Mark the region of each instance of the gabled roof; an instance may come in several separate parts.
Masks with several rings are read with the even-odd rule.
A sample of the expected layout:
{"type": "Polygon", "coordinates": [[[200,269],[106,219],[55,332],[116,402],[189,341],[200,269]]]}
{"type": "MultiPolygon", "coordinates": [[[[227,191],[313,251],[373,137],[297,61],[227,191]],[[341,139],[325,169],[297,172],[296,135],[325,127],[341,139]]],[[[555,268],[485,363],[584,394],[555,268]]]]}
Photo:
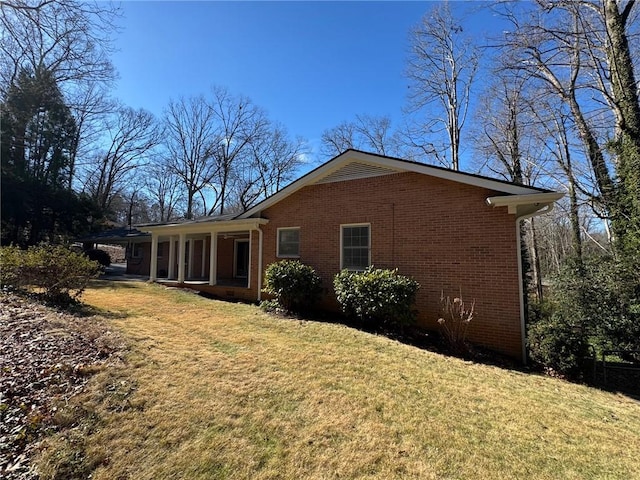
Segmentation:
{"type": "Polygon", "coordinates": [[[349,149],[315,169],[268,198],[241,214],[236,218],[247,218],[254,216],[304,187],[309,185],[358,179],[407,172],[412,172],[483,188],[508,195],[514,195],[525,196],[539,194],[557,194],[548,190],[520,185],[479,175],[455,171],[445,168],[362,151],[353,149],[349,149]]]}

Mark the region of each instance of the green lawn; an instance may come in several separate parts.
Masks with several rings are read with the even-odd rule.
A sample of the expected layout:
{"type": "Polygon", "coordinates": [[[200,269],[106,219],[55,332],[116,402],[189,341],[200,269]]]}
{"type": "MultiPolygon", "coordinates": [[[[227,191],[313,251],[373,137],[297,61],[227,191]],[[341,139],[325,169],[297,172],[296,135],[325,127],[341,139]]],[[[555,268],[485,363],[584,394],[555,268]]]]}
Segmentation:
{"type": "Polygon", "coordinates": [[[461,361],[335,324],[300,321],[271,317],[253,306],[207,300],[193,294],[142,283],[98,283],[82,297],[86,303],[114,313],[109,320],[130,341],[131,351],[125,364],[99,373],[91,382],[91,389],[80,398],[86,421],[73,432],[52,439],[42,461],[43,472],[52,475],[72,460],[95,469],[92,479],[232,478],[245,479],[355,478],[526,479],[640,478],[640,403],[630,398],[558,380],[461,361]]]}

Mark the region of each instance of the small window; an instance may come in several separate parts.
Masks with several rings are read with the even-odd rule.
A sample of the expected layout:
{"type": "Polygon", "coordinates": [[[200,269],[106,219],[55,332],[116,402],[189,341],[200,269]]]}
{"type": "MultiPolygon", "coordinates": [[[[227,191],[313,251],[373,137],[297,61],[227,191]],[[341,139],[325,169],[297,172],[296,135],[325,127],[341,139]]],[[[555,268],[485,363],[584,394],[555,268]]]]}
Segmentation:
{"type": "Polygon", "coordinates": [[[350,270],[359,271],[365,270],[370,264],[370,224],[360,224],[358,225],[345,225],[341,226],[341,268],[350,270]]]}
{"type": "Polygon", "coordinates": [[[165,243],[158,243],[157,250],[157,256],[158,258],[162,258],[164,255],[164,247],[165,243]]]}
{"type": "Polygon", "coordinates": [[[131,246],[131,258],[141,258],[143,255],[143,245],[139,243],[133,243],[131,246]]]}
{"type": "Polygon", "coordinates": [[[278,238],[277,245],[277,257],[299,257],[300,248],[300,229],[296,227],[294,228],[278,228],[277,233],[278,238]]]}

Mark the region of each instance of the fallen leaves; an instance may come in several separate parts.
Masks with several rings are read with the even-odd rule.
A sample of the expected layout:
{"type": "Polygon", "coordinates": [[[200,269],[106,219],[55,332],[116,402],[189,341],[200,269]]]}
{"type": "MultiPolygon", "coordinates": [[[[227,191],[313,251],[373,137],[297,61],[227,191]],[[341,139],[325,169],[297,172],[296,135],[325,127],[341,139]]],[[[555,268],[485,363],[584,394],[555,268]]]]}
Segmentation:
{"type": "Polygon", "coordinates": [[[83,389],[90,376],[107,363],[119,360],[119,355],[125,347],[122,340],[100,317],[74,315],[45,307],[33,301],[12,294],[0,293],[0,477],[8,480],[17,479],[26,480],[38,477],[28,461],[36,450],[38,441],[45,435],[72,426],[60,418],[59,409],[83,389]]]}

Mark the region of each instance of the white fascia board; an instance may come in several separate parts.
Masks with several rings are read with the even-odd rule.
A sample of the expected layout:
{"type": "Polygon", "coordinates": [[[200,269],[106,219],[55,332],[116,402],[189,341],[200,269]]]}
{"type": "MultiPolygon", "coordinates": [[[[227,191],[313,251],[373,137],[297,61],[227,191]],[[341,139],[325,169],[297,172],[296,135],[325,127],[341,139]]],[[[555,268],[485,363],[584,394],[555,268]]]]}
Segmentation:
{"type": "Polygon", "coordinates": [[[367,164],[390,169],[400,172],[414,172],[459,183],[466,184],[512,195],[540,194],[545,192],[535,188],[510,183],[475,175],[399,159],[353,150],[348,150],[330,160],[242,214],[237,218],[248,218],[271,206],[304,187],[312,184],[328,176],[348,163],[355,162],[367,164]]]}
{"type": "Polygon", "coordinates": [[[343,166],[346,162],[346,158],[343,154],[338,156],[300,178],[278,192],[259,203],[239,216],[238,218],[248,218],[252,215],[266,209],[299,190],[305,186],[312,184],[320,179],[329,175],[343,166]]]}
{"type": "Polygon", "coordinates": [[[212,232],[226,232],[258,229],[259,225],[264,225],[268,223],[268,219],[255,218],[245,219],[223,221],[200,222],[162,225],[157,225],[145,227],[137,227],[141,231],[148,232],[152,234],[167,236],[178,235],[182,233],[189,234],[208,234],[212,232]]]}
{"type": "Polygon", "coordinates": [[[495,196],[486,198],[486,202],[489,206],[498,207],[507,207],[510,214],[521,214],[524,208],[533,212],[541,209],[548,205],[553,203],[562,198],[565,194],[558,192],[540,192],[540,193],[513,195],[495,196]]]}

